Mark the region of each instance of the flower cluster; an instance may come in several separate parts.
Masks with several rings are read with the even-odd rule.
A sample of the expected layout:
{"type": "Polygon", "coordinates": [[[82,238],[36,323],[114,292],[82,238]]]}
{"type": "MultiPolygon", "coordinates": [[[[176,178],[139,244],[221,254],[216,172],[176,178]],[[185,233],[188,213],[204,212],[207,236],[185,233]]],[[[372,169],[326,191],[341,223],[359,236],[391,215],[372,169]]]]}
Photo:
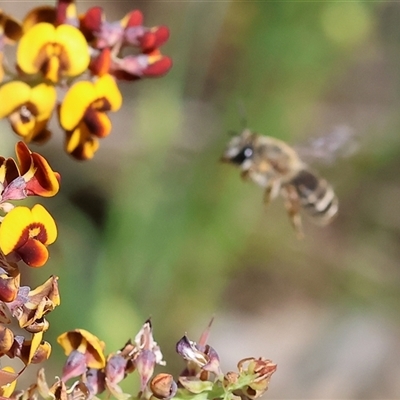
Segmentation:
{"type": "Polygon", "coordinates": [[[237,399],[252,400],[261,396],[268,388],[270,378],[276,369],[276,364],[262,358],[249,358],[239,361],[237,372],[222,373],[218,355],[214,349],[205,343],[208,337],[208,327],[197,345],[185,336],[176,344],[177,351],[188,364],[176,381],[170,373],[159,373],[153,377],[155,365],[165,365],[160,348],[154,340],[150,320],[147,320],[133,341],[129,340],[122,349],[109,355],[104,355],[105,343],[86,330],[78,329],[64,333],[58,339],[59,344],[63,347],[68,357],[61,377],[51,387],[47,384],[43,368],[39,371],[36,383],[18,395],[18,399],[27,400],[36,399],[39,394],[43,399],[66,400],[80,399],[85,400],[95,399],[99,394],[106,392],[118,400],[126,400],[132,396],[122,391],[119,384],[127,375],[135,371],[138,373],[140,381],[140,391],[137,398],[151,400],[159,399],[164,400],[174,399],[179,400],[201,400],[208,399],[233,400],[237,399]],[[79,378],[68,386],[66,382],[73,378],[79,378]]]}
{"type": "Polygon", "coordinates": [[[30,208],[23,206],[14,206],[12,202],[31,196],[51,197],[58,193],[59,187],[60,175],[52,170],[47,161],[40,155],[30,151],[22,141],[16,144],[17,159],[0,157],[0,210],[4,215],[0,217],[0,357],[19,358],[25,366],[18,372],[7,366],[0,370],[0,396],[7,397],[13,392],[16,379],[29,364],[45,361],[51,354],[51,345],[43,339],[43,334],[50,326],[45,316],[61,303],[58,288],[58,278],[54,276],[35,289],[20,285],[21,277],[19,262],[22,261],[30,267],[42,267],[48,259],[47,246],[55,241],[57,234],[56,222],[42,205],[37,204],[30,208]],[[23,336],[10,325],[14,322],[27,333],[23,336]]]}
{"type": "Polygon", "coordinates": [[[92,400],[103,393],[118,400],[126,400],[134,396],[124,392],[120,385],[127,376],[136,372],[139,380],[138,400],[197,400],[212,399],[216,400],[257,399],[268,389],[270,378],[277,366],[269,360],[261,358],[247,358],[239,361],[237,371],[224,374],[221,369],[219,357],[214,348],[207,344],[211,322],[197,344],[185,336],[176,344],[176,350],[186,363],[186,367],[177,379],[165,372],[154,375],[156,366],[166,366],[160,347],[154,339],[151,322],[147,320],[133,340],[128,340],[121,349],[106,356],[104,342],[85,329],[75,329],[58,336],[58,342],[63,348],[67,357],[61,376],[51,387],[47,384],[44,369],[39,370],[36,382],[25,390],[15,391],[16,380],[29,365],[41,363],[49,358],[52,346],[42,338],[49,327],[47,314],[60,304],[57,276],[51,276],[38,287],[21,286],[21,263],[35,269],[44,266],[50,256],[47,247],[57,239],[57,226],[49,212],[39,203],[30,208],[13,204],[30,196],[52,197],[59,192],[60,176],[40,154],[31,151],[26,144],[30,142],[43,143],[50,137],[48,123],[55,111],[66,136],[65,149],[71,156],[82,160],[92,158],[99,146],[99,139],[109,135],[112,126],[106,112],[118,110],[122,104],[122,97],[116,82],[121,79],[130,81],[164,75],[171,67],[171,60],[160,52],[160,47],[168,40],[169,30],[163,26],[148,28],[143,25],[143,14],[137,10],[132,11],[119,21],[109,23],[101,7],[92,7],[82,15],[78,15],[74,0],[58,0],[56,7],[44,6],[32,9],[21,22],[0,11],[0,118],[8,118],[12,128],[23,140],[15,145],[16,159],[0,157],[0,357],[18,358],[23,363],[19,372],[7,365],[0,369],[0,399],[36,400],[40,397],[47,400],[92,400]],[[5,46],[16,45],[16,65],[13,71],[5,57],[5,46]]]}
{"type": "Polygon", "coordinates": [[[161,53],[159,49],[169,39],[169,29],[164,26],[148,28],[143,25],[143,14],[138,10],[133,10],[118,22],[108,22],[101,7],[92,7],[82,15],[78,15],[74,0],[58,0],[56,7],[44,6],[32,9],[21,22],[0,11],[0,114],[0,118],[8,118],[12,129],[26,142],[44,143],[50,136],[48,122],[56,109],[60,126],[65,132],[65,149],[69,154],[78,159],[83,160],[92,158],[99,147],[99,139],[108,136],[111,130],[111,123],[107,113],[111,111],[116,111],[122,106],[122,97],[116,82],[120,80],[136,80],[148,77],[157,77],[166,74],[172,65],[171,59],[161,53]],[[4,50],[7,45],[16,45],[16,67],[14,72],[4,58],[4,50]]]}
{"type": "Polygon", "coordinates": [[[224,374],[221,370],[219,357],[214,348],[207,344],[210,325],[202,335],[198,343],[191,341],[186,335],[177,343],[176,348],[177,352],[186,360],[186,367],[178,379],[178,389],[175,395],[172,385],[171,395],[162,397],[160,392],[158,394],[157,375],[151,383],[153,394],[160,399],[174,397],[184,399],[190,398],[194,400],[213,399],[236,400],[234,399],[252,400],[260,397],[268,390],[269,382],[272,375],[276,370],[277,366],[271,360],[262,358],[248,358],[240,360],[237,365],[238,371],[231,371],[224,374]]]}

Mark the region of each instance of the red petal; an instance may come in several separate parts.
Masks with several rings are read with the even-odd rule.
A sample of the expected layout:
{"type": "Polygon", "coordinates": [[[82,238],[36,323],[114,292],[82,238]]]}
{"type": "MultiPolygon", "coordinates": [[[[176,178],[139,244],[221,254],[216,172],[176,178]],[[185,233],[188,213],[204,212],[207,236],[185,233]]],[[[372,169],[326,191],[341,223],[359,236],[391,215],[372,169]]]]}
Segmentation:
{"type": "Polygon", "coordinates": [[[126,19],[126,24],[125,28],[126,28],[134,26],[139,26],[143,24],[143,15],[140,10],[135,10],[127,14],[123,20],[125,22],[124,20],[126,19]]]}
{"type": "Polygon", "coordinates": [[[31,168],[32,164],[32,159],[30,150],[24,142],[20,141],[16,145],[15,149],[20,167],[21,176],[22,175],[24,175],[31,168]]]}
{"type": "Polygon", "coordinates": [[[141,39],[140,37],[140,44],[143,52],[148,53],[153,51],[158,48],[162,45],[168,40],[169,36],[169,29],[165,26],[161,26],[155,28],[150,31],[145,33],[141,39]]]}
{"type": "Polygon", "coordinates": [[[157,77],[165,74],[169,71],[172,66],[172,59],[166,56],[163,56],[162,58],[152,64],[149,65],[143,72],[145,77],[157,77]]]}
{"type": "Polygon", "coordinates": [[[55,195],[59,189],[59,185],[60,175],[55,173],[51,168],[47,162],[42,156],[37,153],[32,153],[32,157],[36,170],[34,177],[27,182],[27,190],[32,194],[47,197],[55,195]]]}
{"type": "Polygon", "coordinates": [[[33,239],[29,239],[25,244],[16,251],[23,261],[28,265],[32,267],[39,267],[43,266],[46,262],[48,258],[48,251],[45,245],[39,241],[33,239]]]}
{"type": "Polygon", "coordinates": [[[110,68],[111,60],[111,52],[110,48],[107,47],[102,50],[98,57],[92,59],[89,68],[93,75],[100,76],[101,76],[108,73],[110,68]]]}
{"type": "Polygon", "coordinates": [[[20,174],[17,166],[13,158],[9,158],[5,160],[5,170],[6,168],[5,177],[5,182],[7,185],[11,183],[13,181],[20,176],[20,174]]]}
{"type": "Polygon", "coordinates": [[[89,130],[91,134],[92,134],[100,138],[107,136],[110,132],[110,126],[106,125],[105,121],[109,122],[109,118],[105,118],[105,114],[102,112],[89,107],[85,113],[84,122],[89,130]]]}
{"type": "Polygon", "coordinates": [[[103,8],[95,6],[91,8],[81,17],[80,22],[80,29],[86,38],[89,42],[95,39],[94,33],[100,31],[103,20],[103,8]]]}

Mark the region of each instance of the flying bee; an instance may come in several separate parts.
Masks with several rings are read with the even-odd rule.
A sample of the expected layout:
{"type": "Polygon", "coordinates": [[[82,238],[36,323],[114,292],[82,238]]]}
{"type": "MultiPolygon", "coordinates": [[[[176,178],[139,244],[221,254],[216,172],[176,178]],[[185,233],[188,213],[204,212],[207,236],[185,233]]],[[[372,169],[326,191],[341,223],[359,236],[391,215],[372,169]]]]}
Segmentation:
{"type": "Polygon", "coordinates": [[[242,178],[251,180],[265,189],[264,196],[264,203],[267,204],[279,195],[283,197],[285,206],[293,226],[299,237],[303,235],[300,211],[304,210],[314,221],[323,225],[328,224],[336,215],[338,211],[338,200],[331,185],[324,179],[320,177],[303,161],[295,150],[283,141],[269,136],[263,136],[255,133],[245,128],[241,134],[233,137],[228,144],[222,157],[222,161],[236,165],[240,168],[242,178]]]}

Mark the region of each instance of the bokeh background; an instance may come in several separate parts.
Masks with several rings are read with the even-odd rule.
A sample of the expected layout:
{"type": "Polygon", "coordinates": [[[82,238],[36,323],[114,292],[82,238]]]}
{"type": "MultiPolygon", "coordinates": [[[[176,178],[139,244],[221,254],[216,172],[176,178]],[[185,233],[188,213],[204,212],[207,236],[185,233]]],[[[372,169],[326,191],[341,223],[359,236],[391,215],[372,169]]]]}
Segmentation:
{"type": "MultiPolygon", "coordinates": [[[[77,163],[62,152],[63,135],[55,123],[52,141],[38,149],[62,175],[62,192],[55,198],[44,202],[58,222],[59,238],[51,248],[51,259],[43,269],[29,272],[30,285],[39,284],[51,274],[59,275],[62,304],[49,318],[51,326],[46,338],[54,345],[54,357],[46,368],[49,378],[59,373],[64,358],[54,339],[64,331],[79,327],[88,329],[106,341],[108,352],[120,348],[151,315],[155,335],[173,372],[179,372],[183,365],[174,351],[176,341],[186,332],[194,341],[215,315],[210,344],[218,350],[225,371],[234,369],[238,360],[248,356],[264,356],[279,364],[265,399],[387,399],[400,397],[400,263],[400,4],[396,2],[214,1],[77,1],[80,12],[96,4],[105,8],[108,20],[117,20],[135,7],[143,11],[147,26],[167,24],[172,36],[162,51],[174,59],[174,68],[163,78],[121,85],[125,104],[113,118],[113,133],[103,141],[94,161],[77,163]],[[349,157],[339,157],[332,163],[316,163],[315,168],[333,184],[340,200],[340,215],[329,227],[321,228],[305,220],[305,239],[298,241],[279,198],[264,211],[260,187],[241,181],[237,169],[217,162],[232,132],[242,130],[244,118],[251,129],[295,144],[326,135],[340,125],[353,130],[359,150],[349,157]]],[[[0,1],[1,9],[21,18],[32,6],[54,2],[30,1],[0,1]]],[[[11,155],[16,139],[5,122],[1,122],[3,155],[11,155]]],[[[136,384],[133,378],[125,384],[128,391],[136,384]]]]}

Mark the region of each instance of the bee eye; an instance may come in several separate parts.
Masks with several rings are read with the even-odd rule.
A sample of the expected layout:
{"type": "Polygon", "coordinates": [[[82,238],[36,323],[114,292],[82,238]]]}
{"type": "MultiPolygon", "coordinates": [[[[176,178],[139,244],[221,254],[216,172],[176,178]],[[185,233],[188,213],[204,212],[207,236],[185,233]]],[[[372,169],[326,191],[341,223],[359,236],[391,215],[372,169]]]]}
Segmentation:
{"type": "Polygon", "coordinates": [[[230,160],[234,163],[237,164],[241,164],[246,160],[252,157],[253,155],[253,148],[249,146],[246,146],[234,157],[230,160]]]}
{"type": "Polygon", "coordinates": [[[244,155],[246,158],[250,158],[253,154],[253,149],[249,147],[248,147],[247,148],[246,147],[244,151],[244,155]]]}

